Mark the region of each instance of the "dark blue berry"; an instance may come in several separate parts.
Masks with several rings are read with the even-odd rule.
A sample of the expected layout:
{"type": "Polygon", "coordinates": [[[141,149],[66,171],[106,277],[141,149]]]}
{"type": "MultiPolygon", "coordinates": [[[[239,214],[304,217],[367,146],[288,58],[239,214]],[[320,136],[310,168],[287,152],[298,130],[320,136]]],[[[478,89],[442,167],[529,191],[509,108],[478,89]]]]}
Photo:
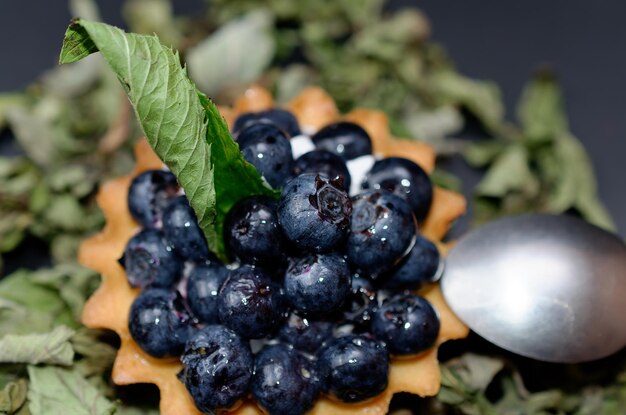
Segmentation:
{"type": "Polygon", "coordinates": [[[194,314],[202,323],[215,324],[219,323],[217,300],[219,291],[223,283],[228,276],[228,270],[224,265],[217,261],[211,261],[204,264],[196,265],[190,272],[187,283],[187,300],[189,307],[194,314]]]}
{"type": "Polygon", "coordinates": [[[384,287],[396,289],[417,289],[426,283],[435,282],[439,277],[441,273],[440,268],[440,255],[436,246],[427,239],[420,235],[417,235],[414,246],[409,253],[386,277],[384,281],[384,287]]]}
{"type": "Polygon", "coordinates": [[[150,288],[141,292],[132,304],[129,315],[129,330],[132,337],[142,350],[154,357],[158,358],[179,356],[182,352],[186,341],[193,332],[192,321],[190,314],[185,308],[181,297],[177,292],[156,288],[150,288]]]}
{"type": "Polygon", "coordinates": [[[366,275],[375,276],[392,268],[410,250],[416,234],[416,224],[411,208],[405,200],[387,191],[372,191],[355,196],[352,200],[353,206],[351,221],[351,232],[348,237],[347,248],[347,255],[350,262],[366,275]]]}
{"type": "Polygon", "coordinates": [[[367,175],[362,185],[364,189],[378,190],[382,189],[390,191],[407,200],[412,208],[416,218],[420,223],[424,220],[431,206],[433,189],[428,174],[417,164],[407,159],[396,157],[391,157],[376,161],[370,171],[367,175]]]}
{"type": "Polygon", "coordinates": [[[314,135],[311,138],[316,148],[327,150],[336,154],[346,160],[350,160],[364,155],[368,155],[372,153],[372,147],[371,140],[367,132],[360,126],[350,122],[342,121],[328,125],[320,130],[314,135]]]}
{"type": "Polygon", "coordinates": [[[351,278],[351,291],[344,305],[343,319],[346,323],[353,324],[356,331],[368,331],[373,314],[377,307],[377,293],[371,281],[355,272],[351,278]]]}
{"type": "Polygon", "coordinates": [[[184,263],[182,259],[176,254],[160,231],[152,229],[144,229],[132,237],[127,244],[121,262],[125,269],[129,283],[133,287],[144,288],[149,286],[167,288],[171,287],[178,281],[182,274],[184,263]]]}
{"type": "Polygon", "coordinates": [[[183,368],[178,377],[185,385],[198,409],[206,413],[221,409],[223,410],[234,409],[239,401],[246,396],[252,375],[253,365],[253,357],[248,342],[243,341],[238,335],[226,327],[218,325],[210,325],[196,333],[190,338],[185,347],[184,353],[181,357],[183,368]]]}
{"type": "Polygon", "coordinates": [[[426,350],[435,343],[440,329],[440,323],[436,312],[429,302],[423,298],[413,294],[404,294],[390,298],[382,304],[374,315],[372,322],[372,331],[377,338],[385,342],[391,354],[402,355],[410,355],[426,350]]]}
{"type": "Polygon", "coordinates": [[[242,114],[236,119],[233,128],[233,132],[235,135],[244,128],[252,124],[260,122],[268,122],[274,124],[289,135],[289,137],[293,137],[302,134],[297,120],[293,114],[288,111],[281,109],[274,108],[272,109],[256,112],[250,112],[242,114]]]}
{"type": "Polygon", "coordinates": [[[277,202],[267,196],[253,196],[241,200],[234,205],[226,216],[224,227],[224,236],[226,245],[231,255],[241,262],[251,264],[272,264],[282,259],[283,255],[283,248],[281,241],[283,237],[282,232],[278,225],[277,210],[277,202]]]}
{"type": "Polygon", "coordinates": [[[169,200],[179,192],[179,186],[175,176],[170,172],[162,170],[152,170],[141,173],[132,180],[128,193],[128,204],[129,210],[134,219],[147,228],[158,228],[161,224],[163,211],[169,200]]]}
{"type": "Polygon", "coordinates": [[[200,261],[209,258],[209,252],[207,244],[203,234],[198,224],[196,216],[193,210],[190,206],[185,196],[180,196],[171,200],[164,211],[163,220],[163,231],[177,253],[185,258],[200,261]]]}
{"type": "Polygon", "coordinates": [[[351,179],[350,173],[343,159],[339,156],[327,150],[313,150],[302,155],[295,161],[294,170],[294,177],[304,173],[314,173],[331,178],[341,178],[343,181],[343,188],[347,191],[350,189],[351,179]]]}
{"type": "Polygon", "coordinates": [[[361,335],[348,335],[333,340],[323,347],[319,356],[318,365],[320,376],[324,390],[331,395],[341,401],[350,403],[362,401],[373,397],[381,393],[386,389],[388,382],[389,356],[384,343],[380,341],[361,335]]]}
{"type": "Polygon", "coordinates": [[[298,248],[305,251],[325,252],[331,250],[344,242],[348,234],[352,208],[350,199],[347,194],[338,183],[331,179],[329,180],[312,173],[307,173],[296,177],[288,182],[282,192],[277,211],[279,223],[286,237],[298,248]]]}
{"type": "Polygon", "coordinates": [[[292,346],[296,349],[311,354],[315,354],[324,343],[332,337],[334,325],[331,321],[315,321],[299,315],[295,313],[291,313],[287,320],[278,333],[280,340],[292,346]]]}
{"type": "Polygon", "coordinates": [[[320,317],[334,312],[343,304],[350,291],[350,272],[346,261],[339,255],[332,253],[330,254],[314,254],[291,259],[284,278],[284,289],[285,295],[293,307],[309,317],[320,317]]]}
{"type": "Polygon", "coordinates": [[[315,364],[295,350],[283,344],[265,346],[255,357],[254,371],[251,383],[252,394],[258,404],[270,414],[275,415],[300,415],[312,408],[320,392],[320,384],[315,364]]]}
{"type": "Polygon", "coordinates": [[[228,278],[223,284],[218,297],[218,311],[221,322],[244,338],[262,338],[277,330],[285,317],[285,307],[283,295],[279,287],[264,273],[258,268],[243,266],[231,272],[228,278]]]}
{"type": "Polygon", "coordinates": [[[289,137],[281,130],[273,124],[265,123],[258,123],[249,125],[240,131],[237,138],[240,149],[245,159],[256,167],[260,174],[264,176],[267,181],[271,186],[276,188],[281,187],[291,176],[294,162],[289,137]]]}

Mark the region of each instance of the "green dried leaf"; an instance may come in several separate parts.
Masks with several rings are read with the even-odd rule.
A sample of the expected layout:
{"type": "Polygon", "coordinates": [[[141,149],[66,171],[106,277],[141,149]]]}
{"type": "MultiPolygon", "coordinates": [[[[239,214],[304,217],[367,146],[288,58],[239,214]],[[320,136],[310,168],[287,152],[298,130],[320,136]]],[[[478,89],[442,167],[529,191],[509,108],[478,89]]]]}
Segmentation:
{"type": "Polygon", "coordinates": [[[522,145],[514,145],[509,147],[496,159],[491,167],[476,189],[477,195],[491,197],[504,197],[513,192],[517,192],[521,193],[529,198],[535,197],[539,191],[539,184],[529,167],[529,156],[527,150],[522,145]]]}
{"type": "Polygon", "coordinates": [[[438,70],[430,74],[429,80],[430,86],[440,105],[460,105],[465,107],[490,131],[498,131],[503,123],[504,109],[499,88],[495,83],[487,81],[480,81],[471,79],[451,70],[438,70]]]}
{"type": "Polygon", "coordinates": [[[25,415],[29,414],[27,405],[25,405],[27,396],[28,382],[24,379],[19,379],[19,380],[7,383],[2,391],[0,391],[0,414],[5,415],[25,415]]]}
{"type": "Polygon", "coordinates": [[[75,362],[74,367],[84,376],[88,378],[105,374],[112,366],[117,353],[117,349],[108,344],[101,341],[102,331],[89,329],[83,327],[76,332],[72,338],[71,342],[75,352],[80,356],[79,360],[75,362]]]}
{"type": "Polygon", "coordinates": [[[193,207],[211,250],[225,260],[225,255],[221,229],[224,216],[233,204],[241,198],[253,194],[276,195],[262,180],[254,166],[246,162],[229,133],[228,127],[215,106],[204,94],[199,93],[180,65],[177,55],[161,44],[157,38],[133,34],[126,34],[119,29],[103,24],[77,20],[67,30],[61,56],[61,63],[71,63],[99,50],[125,87],[148,141],[177,177],[193,207]]]}
{"type": "Polygon", "coordinates": [[[14,134],[17,141],[27,154],[29,158],[41,166],[48,166],[56,156],[58,152],[54,144],[57,140],[53,126],[45,119],[36,115],[32,112],[25,108],[15,107],[6,112],[6,118],[11,129],[14,134]]]}
{"type": "Polygon", "coordinates": [[[73,195],[63,194],[52,198],[48,207],[44,212],[43,218],[49,226],[50,226],[69,231],[78,231],[85,228],[84,224],[80,218],[84,218],[83,208],[79,202],[73,195]]]}
{"type": "Polygon", "coordinates": [[[563,212],[571,208],[578,210],[588,221],[608,230],[614,230],[615,226],[609,214],[598,199],[596,184],[592,164],[582,145],[575,137],[568,133],[561,133],[554,143],[554,153],[559,170],[558,181],[550,193],[550,198],[548,204],[549,211],[563,212]]]}
{"type": "Polygon", "coordinates": [[[463,126],[464,122],[463,118],[458,109],[452,106],[442,106],[435,109],[409,112],[404,119],[404,123],[406,127],[410,132],[411,136],[431,144],[439,153],[450,144],[444,138],[460,130],[463,126]]]}
{"type": "Polygon", "coordinates": [[[94,0],[69,0],[69,10],[72,16],[94,21],[101,21],[100,12],[96,3],[94,0]]]}
{"type": "Polygon", "coordinates": [[[401,12],[394,14],[388,19],[378,21],[365,27],[354,36],[352,46],[357,53],[387,61],[394,61],[398,62],[402,60],[408,46],[424,40],[430,34],[430,26],[424,15],[419,11],[415,9],[406,9],[401,12]]]}
{"type": "Polygon", "coordinates": [[[541,72],[530,81],[525,87],[519,102],[517,111],[518,119],[526,137],[533,140],[542,140],[549,139],[568,130],[568,124],[562,94],[554,76],[548,72],[541,72]]]}
{"type": "Polygon", "coordinates": [[[131,30],[137,33],[149,35],[156,33],[164,44],[177,48],[183,37],[174,19],[172,7],[172,2],[168,0],[131,0],[125,2],[123,5],[122,13],[131,30]]]}
{"type": "Polygon", "coordinates": [[[233,85],[244,84],[256,81],[272,60],[275,50],[275,43],[270,31],[272,24],[272,15],[265,11],[255,11],[225,25],[198,45],[188,50],[186,57],[190,75],[202,91],[210,95],[215,95],[221,90],[233,85]]]}
{"type": "Polygon", "coordinates": [[[115,413],[115,406],[110,402],[92,385],[78,373],[67,369],[63,369],[50,366],[44,367],[29,366],[28,371],[30,382],[28,397],[30,409],[33,415],[102,415],[115,413]]]}
{"type": "Polygon", "coordinates": [[[27,97],[25,94],[17,93],[0,93],[0,131],[4,129],[7,125],[7,120],[6,115],[8,111],[15,108],[19,108],[25,106],[27,102],[27,97]]]}
{"type": "Polygon", "coordinates": [[[44,333],[20,335],[7,334],[0,338],[0,363],[19,363],[38,364],[42,363],[68,366],[71,365],[74,357],[74,351],[69,341],[74,333],[74,331],[65,326],[59,326],[48,333],[44,333]]]}

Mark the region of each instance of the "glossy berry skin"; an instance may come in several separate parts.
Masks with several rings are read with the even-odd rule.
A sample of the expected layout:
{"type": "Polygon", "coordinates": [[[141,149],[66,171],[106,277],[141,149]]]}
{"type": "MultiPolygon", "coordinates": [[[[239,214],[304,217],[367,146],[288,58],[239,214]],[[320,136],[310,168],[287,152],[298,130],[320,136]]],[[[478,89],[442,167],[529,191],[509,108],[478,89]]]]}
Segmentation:
{"type": "Polygon", "coordinates": [[[282,192],[277,211],[279,224],[286,238],[302,251],[325,252],[343,244],[348,235],[352,205],[349,197],[339,184],[333,180],[329,180],[313,173],[307,173],[296,177],[288,182],[282,192]]]}
{"type": "Polygon", "coordinates": [[[277,202],[267,196],[253,196],[241,200],[235,204],[227,214],[224,224],[224,236],[225,242],[231,256],[243,263],[252,264],[271,264],[281,260],[283,256],[283,247],[281,243],[283,236],[278,224],[277,210],[277,202]]]}
{"type": "Polygon", "coordinates": [[[384,343],[380,341],[361,335],[348,335],[333,340],[323,347],[318,357],[318,367],[324,391],[341,401],[350,403],[362,401],[373,397],[383,392],[386,388],[388,383],[389,355],[384,343]]]}
{"type": "Polygon", "coordinates": [[[316,321],[301,316],[296,313],[291,313],[284,324],[279,331],[278,336],[282,342],[286,343],[303,352],[314,355],[324,343],[332,338],[334,325],[331,321],[316,321]]]}
{"type": "Polygon", "coordinates": [[[355,330],[359,332],[368,331],[373,314],[377,307],[377,292],[371,281],[358,273],[354,273],[351,277],[351,291],[343,308],[343,321],[354,325],[355,330]]]}
{"type": "Polygon", "coordinates": [[[327,150],[336,154],[346,160],[351,160],[364,155],[368,155],[372,153],[372,148],[371,139],[366,131],[361,127],[355,123],[344,121],[330,124],[320,130],[314,135],[311,138],[316,148],[327,150]]]}
{"type": "Polygon", "coordinates": [[[247,394],[253,370],[253,357],[248,343],[231,330],[221,325],[210,325],[196,333],[188,341],[181,359],[183,365],[183,369],[178,376],[185,385],[198,409],[206,413],[221,409],[232,409],[247,394]]]}
{"type": "Polygon", "coordinates": [[[364,189],[378,190],[383,189],[392,192],[408,201],[419,223],[424,220],[431,206],[433,189],[429,176],[421,167],[412,161],[398,157],[391,157],[376,161],[367,175],[362,185],[364,189]]]}
{"type": "Polygon", "coordinates": [[[150,170],[140,174],[133,178],[128,193],[128,204],[129,210],[134,219],[146,228],[159,228],[161,224],[163,212],[169,200],[177,194],[180,189],[175,176],[171,172],[162,170],[150,170]]]}
{"type": "Polygon", "coordinates": [[[253,165],[272,187],[282,187],[291,176],[294,162],[289,138],[286,133],[273,124],[267,123],[258,123],[249,125],[241,130],[236,138],[244,158],[253,165]]]}
{"type": "Polygon", "coordinates": [[[233,133],[236,135],[241,130],[249,125],[261,122],[268,122],[274,124],[289,135],[289,137],[293,137],[302,134],[297,120],[291,112],[282,109],[274,108],[272,109],[256,112],[250,112],[242,114],[236,119],[233,128],[233,133]]]}
{"type": "Polygon", "coordinates": [[[208,324],[215,324],[219,323],[218,309],[217,302],[219,292],[222,285],[227,278],[229,271],[224,265],[217,261],[211,261],[204,264],[197,265],[190,271],[186,288],[188,305],[194,315],[200,322],[208,324]]]}
{"type": "Polygon", "coordinates": [[[441,274],[440,269],[440,255],[436,246],[423,236],[417,235],[413,247],[407,256],[385,277],[384,284],[384,288],[401,289],[417,289],[426,283],[435,282],[441,274]]]}
{"type": "Polygon", "coordinates": [[[231,272],[228,278],[223,284],[218,297],[218,310],[220,321],[245,339],[265,337],[278,329],[286,316],[285,303],[281,290],[270,278],[258,268],[243,266],[231,272]]]}
{"type": "Polygon", "coordinates": [[[435,343],[440,329],[440,323],[436,312],[430,303],[423,298],[413,294],[402,294],[389,299],[382,304],[374,315],[372,322],[372,331],[376,337],[386,343],[390,353],[396,355],[409,355],[418,353],[427,349],[435,343]]]}
{"type": "Polygon", "coordinates": [[[133,302],[129,314],[129,330],[133,339],[145,352],[154,357],[161,358],[178,356],[182,353],[185,343],[193,332],[191,316],[184,306],[180,295],[176,292],[158,288],[150,288],[142,291],[133,302]]]}
{"type": "Polygon", "coordinates": [[[341,157],[327,150],[313,150],[302,155],[296,160],[293,171],[295,176],[305,173],[314,173],[331,178],[341,177],[343,182],[343,189],[350,190],[351,178],[347,165],[341,157]]]}
{"type": "Polygon", "coordinates": [[[320,317],[330,314],[339,309],[346,299],[350,292],[350,272],[346,261],[336,253],[329,254],[314,254],[296,258],[291,258],[284,279],[284,291],[286,297],[293,307],[304,315],[312,317],[320,317]]]}
{"type": "Polygon", "coordinates": [[[353,197],[353,209],[351,219],[351,231],[347,244],[347,258],[358,270],[367,275],[376,276],[392,268],[408,251],[412,245],[417,231],[414,216],[408,203],[398,196],[386,191],[371,191],[353,197]]]}
{"type": "Polygon", "coordinates": [[[172,245],[175,251],[184,258],[199,261],[209,258],[209,252],[207,244],[203,234],[198,224],[197,219],[185,196],[180,196],[171,200],[164,211],[163,220],[163,230],[167,239],[172,245]]]}
{"type": "Polygon", "coordinates": [[[125,268],[129,284],[134,288],[156,287],[167,288],[171,287],[178,281],[182,274],[184,262],[174,251],[160,231],[152,229],[144,229],[132,237],[127,244],[122,258],[120,262],[125,268]]]}
{"type": "Polygon", "coordinates": [[[300,415],[312,408],[320,392],[320,384],[315,364],[297,351],[283,344],[265,346],[255,357],[254,370],[251,385],[251,391],[255,401],[271,415],[300,415]]]}

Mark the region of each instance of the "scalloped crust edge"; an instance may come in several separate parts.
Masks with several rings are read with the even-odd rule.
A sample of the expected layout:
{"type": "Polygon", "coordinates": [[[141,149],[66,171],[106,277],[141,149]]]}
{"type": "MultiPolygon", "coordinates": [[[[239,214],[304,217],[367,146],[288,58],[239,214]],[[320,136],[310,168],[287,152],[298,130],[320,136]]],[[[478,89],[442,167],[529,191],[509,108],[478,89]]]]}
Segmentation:
{"type": "MultiPolygon", "coordinates": [[[[85,241],[79,250],[79,262],[102,274],[102,284],[86,303],[81,319],[87,327],[112,329],[120,336],[121,344],[113,368],[112,379],[115,384],[154,383],[161,392],[160,410],[163,415],[187,414],[192,415],[200,414],[183,384],[176,376],[182,366],[178,360],[155,359],[143,352],[131,338],[127,325],[129,310],[139,291],[128,286],[124,269],[117,261],[121,256],[127,242],[139,228],[132,218],[127,207],[127,192],[132,178],[143,171],[162,168],[163,164],[144,139],[135,144],[136,167],[130,175],[106,182],[100,188],[97,199],[106,219],[106,224],[101,232],[85,241]]],[[[437,359],[437,347],[447,340],[465,338],[470,331],[452,312],[443,299],[438,284],[432,284],[418,292],[430,301],[438,311],[441,321],[441,330],[435,346],[419,355],[402,359],[393,359],[390,367],[388,388],[384,393],[368,401],[355,404],[346,404],[321,397],[309,413],[314,415],[331,414],[344,414],[381,415],[386,413],[393,394],[399,392],[407,392],[429,397],[438,393],[440,386],[440,371],[437,359]]],[[[297,118],[304,131],[314,131],[331,122],[343,119],[358,123],[372,136],[374,152],[383,156],[398,156],[412,159],[430,173],[434,167],[435,155],[430,146],[414,141],[396,139],[389,131],[387,116],[381,111],[357,109],[341,117],[332,98],[320,88],[311,87],[304,90],[286,106],[297,118]]],[[[462,195],[435,187],[431,212],[420,229],[423,234],[438,244],[444,254],[449,247],[441,242],[452,221],[465,212],[466,203],[462,195]]],[[[237,100],[232,108],[221,107],[220,111],[231,127],[237,115],[244,112],[268,109],[275,105],[269,91],[253,85],[237,100]]],[[[228,413],[242,415],[258,415],[264,413],[252,400],[245,400],[239,407],[228,413]]]]}

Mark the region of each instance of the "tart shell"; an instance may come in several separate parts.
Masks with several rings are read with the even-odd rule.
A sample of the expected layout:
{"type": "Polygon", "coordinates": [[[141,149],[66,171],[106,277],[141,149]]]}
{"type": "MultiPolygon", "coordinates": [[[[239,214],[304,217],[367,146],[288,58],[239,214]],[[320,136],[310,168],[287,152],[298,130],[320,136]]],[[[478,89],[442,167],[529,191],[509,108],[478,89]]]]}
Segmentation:
{"type": "MultiPolygon", "coordinates": [[[[135,145],[136,167],[130,175],[109,181],[101,186],[97,199],[106,219],[106,224],[100,233],[82,243],[79,253],[79,263],[102,274],[102,284],[86,303],[81,319],[87,327],[110,329],[119,335],[121,343],[112,371],[112,379],[115,384],[154,383],[161,392],[160,411],[163,415],[200,415],[183,383],[175,377],[182,367],[178,360],[156,359],[143,352],[131,338],[128,328],[128,317],[132,302],[140,291],[129,286],[124,269],[118,262],[123,253],[128,240],[140,229],[129,213],[127,205],[127,192],[133,177],[146,170],[163,168],[163,164],[143,138],[135,145]]],[[[437,283],[421,289],[419,294],[427,298],[437,310],[441,321],[441,329],[435,346],[417,356],[391,360],[388,389],[380,395],[363,403],[347,404],[321,397],[309,414],[354,414],[381,415],[386,413],[394,393],[407,392],[423,396],[431,396],[438,393],[440,386],[440,372],[437,356],[438,345],[448,340],[466,337],[469,330],[451,311],[444,301],[437,283]]],[[[360,124],[371,136],[375,155],[408,157],[430,173],[434,167],[435,155],[431,147],[419,142],[399,139],[390,135],[387,116],[381,111],[358,109],[342,116],[331,97],[320,88],[308,88],[284,107],[293,112],[304,132],[313,132],[332,121],[347,120],[360,124]]],[[[437,244],[444,255],[449,246],[441,242],[453,221],[465,212],[466,203],[462,195],[436,187],[429,215],[421,227],[421,233],[437,244]]],[[[244,112],[265,110],[275,105],[268,90],[255,86],[248,89],[231,108],[221,107],[220,111],[230,126],[238,115],[244,112]]],[[[244,415],[263,414],[262,410],[251,400],[246,400],[240,406],[229,413],[244,415]]]]}

